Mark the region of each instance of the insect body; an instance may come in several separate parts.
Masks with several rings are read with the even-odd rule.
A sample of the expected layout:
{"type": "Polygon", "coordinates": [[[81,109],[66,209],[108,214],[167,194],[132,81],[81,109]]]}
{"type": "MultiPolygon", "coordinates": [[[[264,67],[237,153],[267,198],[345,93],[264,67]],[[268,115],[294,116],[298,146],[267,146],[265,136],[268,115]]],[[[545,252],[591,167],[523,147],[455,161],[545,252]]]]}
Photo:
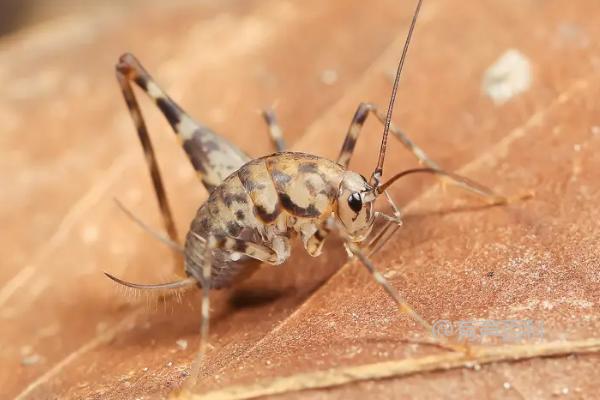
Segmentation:
{"type": "Polygon", "coordinates": [[[370,231],[374,217],[370,201],[363,205],[362,194],[372,189],[361,175],[346,170],[335,162],[304,153],[281,152],[251,161],[226,178],[224,182],[212,191],[206,203],[200,207],[188,233],[185,248],[187,273],[201,280],[200,272],[205,259],[206,246],[211,249],[209,255],[212,267],[211,287],[215,288],[230,284],[236,269],[230,263],[239,261],[242,257],[255,259],[274,265],[283,263],[290,255],[290,237],[299,235],[307,252],[312,256],[319,256],[328,231],[331,215],[336,216],[335,222],[344,229],[346,237],[352,241],[362,241],[370,231]]]}
{"type": "MultiPolygon", "coordinates": [[[[191,118],[161,90],[137,60],[130,53],[122,56],[117,66],[117,76],[142,144],[166,228],[170,238],[166,241],[183,254],[185,277],[176,282],[154,285],[143,285],[126,282],[107,274],[112,279],[127,286],[143,289],[167,289],[200,285],[203,291],[200,357],[204,354],[208,335],[209,311],[209,290],[229,286],[253,272],[261,262],[274,265],[280,264],[290,257],[290,240],[297,235],[311,256],[318,256],[329,233],[335,231],[344,238],[347,251],[360,261],[400,307],[424,327],[430,329],[429,324],[414,311],[374,267],[361,248],[371,232],[376,218],[384,218],[394,223],[400,223],[400,212],[388,195],[394,214],[390,216],[375,210],[373,202],[397,179],[412,173],[433,173],[496,203],[506,202],[505,198],[472,181],[445,171],[391,123],[391,113],[404,60],[421,2],[419,0],[397,72],[387,116],[383,116],[373,104],[363,103],[357,108],[337,160],[333,161],[305,153],[285,152],[281,131],[272,112],[265,112],[264,116],[277,149],[276,153],[256,159],[251,158],[235,146],[191,118]],[[180,246],[150,139],[131,86],[132,81],[151,97],[170,123],[200,179],[210,193],[205,203],[200,206],[187,234],[184,247],[180,246]],[[369,114],[374,114],[385,126],[377,166],[369,180],[347,169],[361,128],[369,114]],[[385,183],[381,182],[388,132],[392,133],[425,167],[399,172],[385,183]]],[[[199,365],[197,360],[192,375],[194,379],[199,365]]]]}

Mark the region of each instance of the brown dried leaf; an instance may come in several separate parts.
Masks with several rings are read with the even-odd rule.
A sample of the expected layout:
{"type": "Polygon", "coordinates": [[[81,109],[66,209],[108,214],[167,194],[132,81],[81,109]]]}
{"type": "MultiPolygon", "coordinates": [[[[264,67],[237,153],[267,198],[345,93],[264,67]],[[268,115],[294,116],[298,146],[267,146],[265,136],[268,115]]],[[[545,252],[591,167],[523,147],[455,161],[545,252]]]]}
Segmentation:
{"type": "MultiPolygon", "coordinates": [[[[0,178],[4,188],[0,210],[3,250],[0,271],[1,343],[0,386],[3,398],[111,398],[162,397],[181,385],[198,344],[198,296],[155,310],[120,294],[100,273],[105,270],[136,281],[160,282],[171,274],[171,255],[121,216],[110,198],[117,197],[156,227],[159,220],[142,156],[110,68],[125,49],[136,53],[165,88],[191,112],[255,156],[271,151],[257,110],[274,102],[288,140],[297,149],[334,158],[358,101],[371,101],[385,105],[412,6],[387,0],[367,6],[357,1],[308,2],[200,2],[163,8],[150,4],[131,15],[83,15],[3,40],[0,60],[2,151],[0,178]]],[[[596,2],[485,1],[465,6],[441,0],[425,2],[401,86],[394,119],[441,164],[508,194],[536,191],[533,199],[504,207],[482,208],[477,201],[450,187],[445,191],[427,179],[398,182],[392,193],[405,208],[406,223],[373,259],[427,320],[531,319],[544,321],[544,341],[598,339],[598,288],[600,129],[598,44],[591,39],[600,35],[596,2]],[[509,48],[516,48],[532,63],[532,87],[499,107],[481,92],[484,71],[509,48]]],[[[299,249],[283,268],[265,268],[241,287],[215,293],[210,351],[196,393],[304,374],[440,355],[437,348],[412,343],[429,337],[398,311],[361,268],[352,263],[343,265],[344,253],[334,241],[320,259],[310,259],[299,249]]],[[[331,398],[469,397],[545,398],[567,392],[581,398],[597,392],[598,354],[511,363],[347,384],[333,389],[279,394],[287,399],[324,396],[331,398]]],[[[205,196],[166,126],[149,101],[143,102],[182,231],[205,196]]],[[[365,174],[374,165],[381,127],[369,121],[352,165],[365,174]]],[[[387,173],[416,164],[396,142],[385,160],[387,173]]]]}

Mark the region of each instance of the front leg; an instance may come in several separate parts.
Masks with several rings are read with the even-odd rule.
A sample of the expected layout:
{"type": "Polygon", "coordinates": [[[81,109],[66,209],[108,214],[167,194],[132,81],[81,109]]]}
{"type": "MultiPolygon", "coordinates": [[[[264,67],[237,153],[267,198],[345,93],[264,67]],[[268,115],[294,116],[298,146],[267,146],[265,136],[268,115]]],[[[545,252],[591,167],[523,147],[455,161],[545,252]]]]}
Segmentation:
{"type": "Polygon", "coordinates": [[[427,332],[432,332],[432,326],[413,309],[400,295],[397,291],[374,266],[372,263],[355,243],[347,242],[345,246],[348,251],[358,259],[369,271],[376,282],[383,288],[399,307],[401,312],[408,314],[412,319],[423,327],[427,332]]]}
{"type": "MultiPolygon", "coordinates": [[[[433,334],[433,327],[422,317],[403,299],[399,293],[375,267],[373,264],[356,244],[351,242],[346,242],[345,247],[348,253],[354,256],[360,261],[362,265],[366,267],[374,279],[376,283],[380,285],[399,307],[401,312],[409,315],[409,317],[424,328],[429,334],[433,334]]],[[[460,345],[448,343],[445,338],[435,338],[435,344],[447,349],[464,353],[468,353],[469,349],[468,345],[460,345]]]]}
{"type": "Polygon", "coordinates": [[[329,234],[331,230],[329,225],[329,221],[326,221],[319,226],[312,223],[308,224],[304,226],[300,229],[300,235],[305,249],[309,255],[313,257],[317,257],[321,254],[324,243],[329,234]]]}

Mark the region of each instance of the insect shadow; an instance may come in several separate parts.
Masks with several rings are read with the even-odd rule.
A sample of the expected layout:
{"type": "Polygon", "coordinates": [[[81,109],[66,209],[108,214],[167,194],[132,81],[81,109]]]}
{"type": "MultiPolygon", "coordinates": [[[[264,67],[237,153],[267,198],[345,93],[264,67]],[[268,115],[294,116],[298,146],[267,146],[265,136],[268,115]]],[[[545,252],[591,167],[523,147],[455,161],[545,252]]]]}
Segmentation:
{"type": "Polygon", "coordinates": [[[228,302],[229,306],[236,309],[255,308],[263,306],[273,302],[285,296],[296,293],[296,288],[277,289],[261,286],[262,287],[244,288],[236,289],[229,297],[228,302]]]}

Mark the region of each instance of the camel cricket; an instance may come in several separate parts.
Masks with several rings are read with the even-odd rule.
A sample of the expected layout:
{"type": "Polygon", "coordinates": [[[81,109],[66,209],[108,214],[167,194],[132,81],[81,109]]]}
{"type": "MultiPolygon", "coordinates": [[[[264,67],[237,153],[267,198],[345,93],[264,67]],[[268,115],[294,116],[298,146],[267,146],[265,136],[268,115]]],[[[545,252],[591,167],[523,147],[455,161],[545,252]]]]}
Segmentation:
{"type": "Polygon", "coordinates": [[[431,333],[431,325],[417,314],[367,258],[364,249],[377,217],[390,221],[387,226],[401,223],[400,211],[385,190],[399,178],[415,173],[435,174],[485,198],[494,204],[506,203],[507,199],[468,179],[443,170],[403,133],[391,123],[391,116],[402,69],[421,4],[419,0],[409,30],[397,71],[387,113],[385,117],[374,104],[360,103],[354,115],[338,158],[334,161],[306,153],[285,151],[281,130],[272,111],[264,111],[264,116],[277,151],[272,154],[254,159],[205,126],[195,121],[160,88],[132,54],[123,54],[116,67],[116,75],[143,148],[168,236],[161,239],[182,253],[186,277],[174,282],[151,285],[128,283],[106,273],[114,281],[132,288],[150,290],[180,289],[196,285],[202,288],[201,327],[201,346],[190,378],[194,379],[207,346],[209,323],[209,290],[230,286],[252,273],[261,262],[277,266],[290,257],[290,240],[299,236],[307,252],[314,257],[319,256],[328,235],[334,231],[343,238],[349,255],[357,258],[404,312],[431,333]],[[179,246],[173,219],[153,149],[142,114],[132,89],[132,81],[153,100],[169,122],[200,179],[210,194],[207,200],[199,208],[187,234],[183,247],[179,246]],[[369,114],[373,114],[384,126],[378,162],[369,180],[347,168],[362,127],[369,114]],[[381,183],[389,131],[425,166],[403,171],[381,183]],[[393,216],[374,210],[374,201],[384,193],[393,208],[393,216]]]}

